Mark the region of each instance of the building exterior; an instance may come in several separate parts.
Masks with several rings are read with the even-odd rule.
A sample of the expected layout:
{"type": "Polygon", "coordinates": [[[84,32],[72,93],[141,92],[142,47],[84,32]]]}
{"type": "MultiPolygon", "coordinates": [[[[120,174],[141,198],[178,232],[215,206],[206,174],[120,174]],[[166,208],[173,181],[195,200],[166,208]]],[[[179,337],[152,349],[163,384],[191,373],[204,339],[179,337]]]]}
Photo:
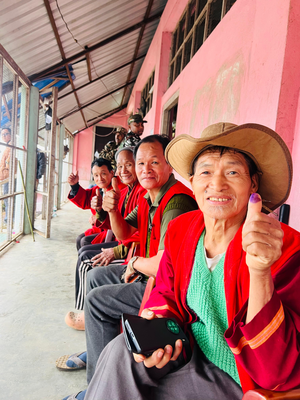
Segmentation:
{"type": "MultiPolygon", "coordinates": [[[[300,41],[300,4],[298,0],[241,0],[231,1],[225,0],[207,1],[169,0],[167,4],[152,42],[133,89],[127,108],[127,115],[141,108],[146,111],[145,118],[148,122],[145,126],[144,135],[157,134],[177,135],[184,133],[199,137],[202,130],[209,124],[222,121],[240,124],[249,122],[263,124],[277,131],[285,141],[291,151],[294,165],[294,180],[292,190],[287,203],[291,205],[290,225],[300,231],[300,213],[297,201],[297,195],[300,189],[300,146],[299,92],[300,84],[300,53],[297,46],[300,41]]],[[[92,138],[83,131],[76,136],[75,145],[83,149],[88,141],[92,155],[92,138]]],[[[116,124],[126,126],[126,118],[122,113],[105,120],[101,124],[116,124]]],[[[83,168],[83,160],[77,157],[77,168],[83,168]]]]}

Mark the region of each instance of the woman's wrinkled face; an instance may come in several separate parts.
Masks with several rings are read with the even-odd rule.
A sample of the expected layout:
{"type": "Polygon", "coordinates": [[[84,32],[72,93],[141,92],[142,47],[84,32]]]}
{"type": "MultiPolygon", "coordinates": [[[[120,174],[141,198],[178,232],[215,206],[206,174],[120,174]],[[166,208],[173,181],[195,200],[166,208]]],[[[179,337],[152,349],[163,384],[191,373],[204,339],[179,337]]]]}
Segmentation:
{"type": "Polygon", "coordinates": [[[243,155],[239,153],[227,152],[221,155],[219,151],[213,152],[208,151],[200,155],[195,164],[194,174],[190,179],[192,187],[194,193],[199,207],[205,216],[215,219],[227,220],[231,219],[242,220],[246,215],[249,196],[258,189],[258,182],[257,175],[250,177],[248,165],[243,155]]]}
{"type": "Polygon", "coordinates": [[[125,150],[120,152],[117,158],[117,171],[120,178],[124,184],[131,186],[134,184],[137,179],[137,176],[135,170],[135,164],[133,156],[133,152],[125,150]]]}

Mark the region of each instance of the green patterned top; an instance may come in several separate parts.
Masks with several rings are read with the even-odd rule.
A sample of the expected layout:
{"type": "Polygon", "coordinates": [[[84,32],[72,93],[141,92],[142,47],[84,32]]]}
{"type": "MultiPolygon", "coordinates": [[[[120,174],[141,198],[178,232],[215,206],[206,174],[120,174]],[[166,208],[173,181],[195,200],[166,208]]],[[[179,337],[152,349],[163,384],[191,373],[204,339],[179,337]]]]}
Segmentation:
{"type": "Polygon", "coordinates": [[[225,253],[221,258],[212,273],[207,267],[204,248],[204,242],[205,230],[201,236],[197,246],[192,274],[187,294],[187,305],[198,315],[198,320],[192,324],[191,328],[196,341],[203,352],[208,359],[228,374],[241,386],[234,356],[224,338],[225,331],[228,327],[226,305],[224,283],[224,265],[225,253]]]}

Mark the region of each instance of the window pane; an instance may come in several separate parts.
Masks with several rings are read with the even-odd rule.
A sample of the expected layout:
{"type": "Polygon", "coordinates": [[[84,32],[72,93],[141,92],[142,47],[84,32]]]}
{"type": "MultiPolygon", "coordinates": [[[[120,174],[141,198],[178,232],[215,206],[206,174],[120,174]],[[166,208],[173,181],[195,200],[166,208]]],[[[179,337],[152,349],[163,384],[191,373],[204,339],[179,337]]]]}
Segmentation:
{"type": "Polygon", "coordinates": [[[191,36],[188,40],[185,45],[184,52],[184,61],[183,68],[190,62],[191,58],[192,39],[192,34],[191,36]]]}
{"type": "Polygon", "coordinates": [[[15,145],[18,147],[21,147],[25,146],[26,140],[26,130],[25,132],[27,113],[27,90],[19,81],[18,98],[18,110],[17,117],[18,115],[17,124],[17,129],[15,141],[15,145]]]}
{"type": "MultiPolygon", "coordinates": [[[[0,158],[5,164],[8,168],[6,168],[0,171],[0,199],[5,195],[9,194],[9,163],[11,151],[11,149],[3,144],[0,144],[0,158]]],[[[0,234],[4,229],[6,233],[6,231],[9,212],[9,200],[8,198],[0,200],[0,209],[1,213],[0,220],[0,234]]],[[[1,237],[0,239],[0,246],[1,244],[1,237]]],[[[4,133],[7,131],[3,131],[4,133]]]]}
{"type": "Polygon", "coordinates": [[[199,0],[199,6],[198,10],[197,17],[199,16],[206,5],[207,4],[207,0],[199,0]]]}
{"type": "Polygon", "coordinates": [[[181,72],[181,68],[182,54],[182,50],[181,50],[177,57],[176,62],[175,74],[174,81],[180,73],[181,72]]]}
{"type": "Polygon", "coordinates": [[[184,15],[181,21],[180,20],[179,29],[179,33],[178,46],[178,50],[182,44],[184,40],[185,26],[185,22],[186,14],[184,14],[184,15]]]}
{"type": "Polygon", "coordinates": [[[3,65],[2,88],[2,96],[1,119],[1,128],[7,127],[12,130],[12,119],[13,93],[14,75],[4,62],[3,65]]]}
{"type": "Polygon", "coordinates": [[[193,26],[194,26],[196,13],[196,0],[194,0],[190,3],[189,7],[188,24],[187,34],[188,34],[193,26]]]}
{"type": "Polygon", "coordinates": [[[169,120],[168,135],[170,140],[171,140],[175,137],[176,133],[176,125],[177,115],[178,105],[177,103],[174,107],[169,110],[168,114],[169,114],[168,118],[169,120]]]}
{"type": "Polygon", "coordinates": [[[13,217],[12,232],[12,238],[22,232],[23,228],[23,212],[24,196],[25,195],[21,194],[15,196],[13,200],[11,197],[11,201],[13,201],[14,205],[13,217]]]}
{"type": "Polygon", "coordinates": [[[205,19],[205,14],[204,17],[198,24],[196,28],[195,46],[194,53],[195,54],[202,45],[204,40],[205,19]]]}
{"type": "Polygon", "coordinates": [[[66,201],[70,186],[67,181],[68,177],[72,171],[72,161],[73,147],[73,143],[74,139],[69,137],[69,136],[65,130],[64,147],[63,169],[62,172],[62,182],[61,199],[61,203],[65,202],[66,201]]]}
{"type": "Polygon", "coordinates": [[[169,85],[170,87],[173,82],[174,65],[174,64],[173,62],[170,67],[169,80],[169,85]]]}
{"type": "Polygon", "coordinates": [[[173,36],[172,51],[172,59],[173,59],[177,51],[176,44],[177,39],[178,29],[174,32],[173,36]]]}
{"type": "Polygon", "coordinates": [[[223,0],[214,0],[211,4],[209,16],[208,35],[213,31],[220,21],[221,19],[222,6],[223,0]]]}

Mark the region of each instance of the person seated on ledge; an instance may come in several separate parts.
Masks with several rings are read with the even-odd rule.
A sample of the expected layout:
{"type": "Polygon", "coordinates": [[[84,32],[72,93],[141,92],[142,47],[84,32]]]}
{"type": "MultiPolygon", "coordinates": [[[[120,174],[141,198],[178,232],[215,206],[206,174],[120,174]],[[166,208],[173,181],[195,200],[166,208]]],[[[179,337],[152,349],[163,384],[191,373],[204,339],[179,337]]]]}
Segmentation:
{"type": "MultiPolygon", "coordinates": [[[[146,136],[135,148],[134,153],[137,177],[140,183],[147,191],[146,195],[140,197],[137,207],[124,219],[119,210],[120,192],[116,184],[116,179],[112,180],[113,190],[106,192],[102,206],[103,210],[108,212],[112,229],[118,239],[124,240],[139,230],[140,245],[139,256],[135,256],[129,260],[124,277],[125,284],[121,279],[125,266],[118,264],[89,270],[87,277],[87,294],[84,307],[85,327],[87,346],[87,380],[90,381],[94,373],[99,355],[107,344],[120,333],[120,323],[122,313],[138,314],[145,289],[148,276],[155,276],[164,250],[164,239],[168,224],[173,219],[184,213],[197,209],[197,204],[190,189],[175,179],[171,167],[167,163],[164,155],[164,151],[169,142],[169,138],[159,135],[146,136]],[[140,280],[129,283],[130,277],[137,271],[142,274],[140,280]]],[[[64,356],[57,360],[57,368],[66,369],[63,362],[69,367],[79,369],[68,361],[78,363],[81,368],[86,355],[77,353],[71,360],[64,361],[64,356]]]]}
{"type": "MultiPolygon", "coordinates": [[[[111,189],[111,181],[114,175],[114,172],[110,162],[102,158],[98,158],[93,161],[91,165],[91,169],[94,181],[95,181],[96,185],[90,189],[84,189],[79,184],[79,177],[78,172],[69,174],[68,181],[71,187],[68,197],[68,199],[80,208],[85,209],[91,209],[92,215],[89,221],[93,227],[85,232],[79,235],[76,240],[76,246],[78,251],[83,246],[91,243],[94,238],[101,232],[97,227],[96,211],[91,208],[91,201],[93,197],[97,195],[101,198],[100,190],[106,188],[111,189]]],[[[103,241],[104,241],[106,233],[105,231],[103,234],[103,241]]]]}
{"type": "Polygon", "coordinates": [[[166,149],[166,159],[181,176],[190,181],[200,210],[180,216],[169,224],[165,240],[165,251],[160,263],[155,287],[141,316],[148,319],[166,317],[175,318],[193,342],[193,353],[190,361],[184,359],[182,342],[177,340],[174,350],[170,345],[156,350],[149,358],[135,354],[136,363],[126,347],[123,335],[119,336],[106,346],[99,358],[95,372],[86,393],[80,393],[76,398],[88,400],[143,400],[151,399],[162,400],[198,400],[241,399],[245,391],[254,387],[284,391],[300,386],[300,357],[299,348],[300,326],[300,233],[263,212],[277,209],[288,198],[292,179],[292,160],[287,147],[279,135],[267,127],[256,124],[237,125],[226,123],[217,123],[206,128],[198,139],[183,134],[174,139],[166,149]]]}
{"type": "MultiPolygon", "coordinates": [[[[82,246],[79,252],[75,276],[75,308],[78,310],[83,310],[86,291],[86,276],[88,271],[97,266],[108,266],[112,261],[125,259],[132,242],[139,242],[138,231],[133,236],[124,241],[102,243],[102,233],[95,237],[90,245],[82,246]]],[[[140,196],[144,196],[146,192],[137,179],[133,154],[134,148],[132,147],[119,149],[115,156],[118,173],[121,180],[127,186],[121,190],[121,196],[119,204],[119,211],[124,218],[135,208],[138,203],[140,196]]],[[[94,196],[91,201],[91,206],[96,212],[97,219],[100,223],[99,228],[104,229],[111,229],[108,213],[102,210],[102,197],[94,196]]],[[[84,312],[71,312],[67,313],[65,320],[66,324],[71,327],[78,330],[84,330],[84,312]]]]}

